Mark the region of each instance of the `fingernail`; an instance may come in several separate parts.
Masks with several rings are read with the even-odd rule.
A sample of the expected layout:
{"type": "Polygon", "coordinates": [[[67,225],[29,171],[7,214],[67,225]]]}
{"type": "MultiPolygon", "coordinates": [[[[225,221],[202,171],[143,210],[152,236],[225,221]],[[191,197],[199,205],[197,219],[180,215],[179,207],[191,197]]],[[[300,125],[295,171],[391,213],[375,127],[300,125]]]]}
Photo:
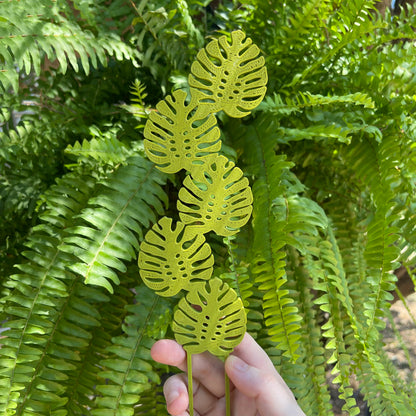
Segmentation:
{"type": "Polygon", "coordinates": [[[179,392],[176,390],[171,390],[173,391],[169,391],[166,395],[166,400],[167,404],[170,404],[179,397],[179,392]]]}
{"type": "Polygon", "coordinates": [[[231,367],[237,371],[242,372],[244,372],[248,370],[249,366],[244,361],[237,357],[232,355],[230,355],[228,359],[230,361],[231,367]]]}

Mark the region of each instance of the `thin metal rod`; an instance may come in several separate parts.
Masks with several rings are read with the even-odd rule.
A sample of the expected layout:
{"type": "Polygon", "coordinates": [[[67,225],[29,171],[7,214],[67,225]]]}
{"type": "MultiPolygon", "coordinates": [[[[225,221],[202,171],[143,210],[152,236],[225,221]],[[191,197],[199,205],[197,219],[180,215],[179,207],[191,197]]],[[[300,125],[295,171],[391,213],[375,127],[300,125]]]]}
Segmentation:
{"type": "Polygon", "coordinates": [[[226,408],[226,416],[231,416],[231,406],[230,387],[230,382],[227,373],[225,373],[225,390],[226,408]]]}
{"type": "Polygon", "coordinates": [[[190,416],[194,416],[193,399],[193,392],[192,371],[192,354],[188,353],[187,354],[187,365],[188,381],[188,385],[189,405],[189,414],[190,416]]]}

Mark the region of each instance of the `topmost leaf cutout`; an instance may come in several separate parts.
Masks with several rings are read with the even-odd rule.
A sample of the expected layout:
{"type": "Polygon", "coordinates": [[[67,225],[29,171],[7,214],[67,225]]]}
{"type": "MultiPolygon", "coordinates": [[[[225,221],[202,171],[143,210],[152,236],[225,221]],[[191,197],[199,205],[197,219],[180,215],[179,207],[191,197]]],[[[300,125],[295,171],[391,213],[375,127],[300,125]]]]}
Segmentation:
{"type": "Polygon", "coordinates": [[[231,35],[231,43],[228,43],[226,35],[214,40],[197,54],[197,59],[192,65],[189,80],[192,96],[197,98],[200,103],[199,111],[201,116],[222,110],[232,117],[240,118],[247,115],[260,104],[266,92],[267,75],[264,58],[260,54],[259,48],[253,44],[251,39],[246,37],[242,31],[233,31],[231,35]]]}

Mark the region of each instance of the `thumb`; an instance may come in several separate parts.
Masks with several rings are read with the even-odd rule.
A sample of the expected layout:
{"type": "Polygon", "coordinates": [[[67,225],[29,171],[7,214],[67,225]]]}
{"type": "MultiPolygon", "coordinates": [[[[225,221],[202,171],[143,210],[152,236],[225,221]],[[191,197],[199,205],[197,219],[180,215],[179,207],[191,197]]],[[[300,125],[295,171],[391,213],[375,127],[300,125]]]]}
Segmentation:
{"type": "Polygon", "coordinates": [[[304,416],[304,414],[297,404],[296,400],[290,390],[281,378],[277,372],[273,373],[259,370],[257,367],[251,366],[235,355],[230,355],[225,362],[225,368],[228,375],[237,390],[246,396],[255,400],[257,408],[261,416],[304,416]]]}

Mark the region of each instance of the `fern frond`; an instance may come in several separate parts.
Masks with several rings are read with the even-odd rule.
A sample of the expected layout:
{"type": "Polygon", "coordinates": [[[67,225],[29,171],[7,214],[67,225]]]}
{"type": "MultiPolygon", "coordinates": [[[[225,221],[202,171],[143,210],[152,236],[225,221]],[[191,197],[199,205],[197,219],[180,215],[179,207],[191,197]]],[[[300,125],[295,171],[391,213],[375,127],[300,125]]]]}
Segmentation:
{"type": "Polygon", "coordinates": [[[390,303],[393,298],[390,292],[394,290],[395,284],[397,279],[393,272],[400,265],[396,262],[399,255],[399,250],[394,244],[397,239],[397,228],[389,227],[384,216],[376,214],[374,219],[368,228],[368,240],[365,252],[365,256],[368,269],[368,275],[367,280],[372,287],[371,293],[369,299],[364,303],[365,311],[364,313],[367,318],[368,336],[372,337],[375,332],[376,328],[383,329],[386,323],[382,320],[383,313],[381,312],[389,309],[390,303]]]}
{"type": "Polygon", "coordinates": [[[387,360],[382,358],[384,354],[378,346],[370,351],[365,351],[366,359],[359,356],[358,374],[358,378],[362,387],[361,389],[368,404],[372,415],[377,416],[385,415],[400,416],[410,416],[414,414],[415,410],[415,405],[414,400],[408,400],[414,395],[412,391],[409,396],[407,391],[412,390],[412,386],[403,387],[403,383],[397,375],[397,371],[394,371],[392,363],[387,360]]]}
{"type": "Polygon", "coordinates": [[[296,289],[299,295],[297,300],[299,305],[299,312],[302,316],[302,334],[299,351],[300,357],[297,363],[299,367],[297,370],[301,375],[293,385],[294,393],[303,411],[309,415],[326,415],[331,414],[331,398],[328,390],[324,364],[326,360],[324,348],[322,344],[322,333],[319,323],[319,315],[314,307],[313,295],[314,281],[308,274],[306,268],[300,266],[300,258],[293,249],[290,252],[291,261],[290,265],[294,275],[291,280],[295,282],[296,289]]]}
{"type": "Polygon", "coordinates": [[[403,398],[404,405],[406,406],[408,414],[413,414],[416,410],[416,398],[414,392],[416,389],[416,384],[414,380],[405,380],[401,377],[397,368],[393,362],[384,350],[379,352],[380,360],[383,364],[385,366],[386,370],[391,377],[396,390],[403,398]]]}
{"type": "Polygon", "coordinates": [[[252,187],[254,199],[253,214],[253,223],[254,231],[252,272],[259,286],[259,290],[264,293],[263,305],[265,322],[269,329],[269,333],[273,341],[278,343],[277,347],[282,350],[284,354],[290,356],[294,362],[297,358],[296,350],[300,336],[297,332],[300,327],[298,323],[301,319],[297,312],[293,299],[289,296],[289,292],[284,286],[287,281],[285,269],[285,253],[282,249],[286,243],[281,228],[284,228],[284,221],[280,221],[280,228],[272,221],[274,215],[271,209],[274,199],[282,195],[283,189],[273,186],[269,183],[268,178],[279,178],[290,165],[283,157],[278,158],[269,165],[265,165],[266,157],[273,154],[272,149],[264,149],[264,145],[261,141],[255,130],[251,130],[251,139],[258,147],[256,152],[252,156],[256,155],[260,171],[257,178],[252,187]]]}
{"type": "Polygon", "coordinates": [[[93,126],[89,128],[92,139],[88,140],[84,139],[82,143],[76,141],[74,145],[70,145],[65,149],[65,153],[78,160],[78,162],[93,160],[101,164],[116,166],[121,163],[125,162],[127,158],[131,155],[131,151],[123,143],[117,139],[117,129],[113,128],[105,132],[101,132],[98,127],[93,126]]]}
{"type": "Polygon", "coordinates": [[[277,141],[281,143],[287,143],[292,141],[307,140],[313,140],[317,141],[322,140],[335,140],[344,143],[349,143],[351,139],[351,134],[356,133],[357,129],[346,128],[345,126],[333,125],[322,125],[318,124],[301,129],[291,128],[279,128],[282,138],[277,141]]]}
{"type": "Polygon", "coordinates": [[[277,343],[277,348],[281,349],[284,355],[296,362],[300,326],[299,322],[301,319],[289,291],[285,286],[287,281],[286,271],[285,246],[292,246],[303,252],[302,234],[317,234],[316,227],[325,227],[325,216],[318,206],[305,198],[300,198],[296,195],[299,191],[298,183],[293,175],[288,171],[291,164],[285,161],[285,157],[274,155],[272,126],[269,119],[264,118],[253,127],[245,130],[244,139],[244,147],[247,152],[245,157],[256,178],[252,187],[254,198],[253,225],[254,229],[252,271],[259,286],[259,290],[264,292],[264,312],[265,322],[268,327],[271,340],[277,343]],[[311,214],[300,213],[304,209],[311,214]]]}
{"type": "Polygon", "coordinates": [[[346,5],[341,4],[336,11],[335,16],[332,17],[330,26],[326,26],[330,31],[327,35],[327,39],[330,39],[331,44],[331,48],[324,48],[320,57],[300,73],[296,73],[289,85],[292,87],[296,85],[300,85],[300,82],[311,78],[319,69],[328,64],[336,58],[340,50],[358,41],[367,35],[377,31],[386,27],[386,23],[380,20],[375,19],[371,12],[374,8],[374,1],[362,0],[353,0],[346,5]]]}
{"type": "Polygon", "coordinates": [[[198,49],[202,48],[204,44],[204,38],[200,30],[198,30],[194,23],[193,23],[188,4],[186,0],[176,0],[176,3],[180,12],[182,16],[183,21],[187,31],[194,40],[197,48],[198,49]]]}
{"type": "MultiPolygon", "coordinates": [[[[379,332],[371,328],[366,329],[362,322],[358,321],[349,292],[348,283],[345,277],[345,273],[342,268],[342,264],[332,229],[328,227],[328,235],[331,246],[331,255],[324,256],[325,261],[331,261],[328,265],[333,272],[338,269],[338,273],[327,274],[331,280],[335,279],[332,284],[336,287],[338,292],[337,296],[344,307],[346,312],[355,337],[359,342],[357,346],[358,361],[365,372],[371,371],[372,376],[377,382],[378,392],[382,394],[389,409],[387,414],[398,415],[404,414],[405,409],[403,399],[400,395],[396,393],[394,384],[385,367],[380,361],[377,352],[377,348],[380,336],[379,332]]],[[[381,294],[382,290],[379,288],[375,297],[377,301],[381,302],[383,298],[381,294]]],[[[347,363],[351,359],[347,358],[346,360],[340,360],[340,369],[342,377],[342,365],[347,363]]],[[[348,393],[352,394],[352,390],[344,389],[343,397],[348,393]]],[[[370,315],[373,320],[375,315],[370,315]]],[[[348,400],[345,406],[349,406],[348,400]]],[[[364,310],[364,315],[368,312],[364,310]]],[[[384,402],[379,400],[379,404],[384,402]]],[[[352,398],[349,402],[352,403],[352,398]]]]}
{"type": "Polygon", "coordinates": [[[36,202],[39,197],[52,183],[60,168],[60,152],[66,145],[59,132],[51,125],[44,125],[39,119],[32,122],[22,121],[14,128],[0,130],[0,155],[2,162],[0,166],[0,213],[4,221],[0,226],[0,232],[7,228],[13,227],[14,223],[35,217],[36,202]]]}
{"type": "MultiPolygon", "coordinates": [[[[162,1],[156,2],[145,0],[133,7],[135,16],[131,24],[135,32],[132,39],[136,44],[139,51],[139,59],[142,65],[147,68],[156,80],[165,79],[160,86],[166,93],[168,86],[164,75],[169,72],[167,68],[182,72],[190,62],[203,43],[204,36],[203,32],[206,28],[203,24],[201,17],[201,8],[192,2],[184,0],[175,0],[168,4],[162,1]]],[[[203,10],[202,14],[207,13],[203,10]]]]}
{"type": "Polygon", "coordinates": [[[75,21],[71,21],[63,17],[60,4],[55,2],[49,5],[39,1],[22,0],[10,7],[8,2],[0,2],[0,14],[3,18],[0,23],[0,38],[3,46],[0,50],[0,55],[3,63],[0,68],[1,82],[4,91],[11,87],[17,92],[19,71],[25,74],[30,74],[32,70],[39,76],[45,56],[52,62],[58,60],[62,74],[67,71],[69,63],[77,73],[81,67],[88,74],[92,65],[95,69],[99,63],[104,66],[107,64],[107,55],[114,56],[117,60],[130,59],[134,61],[135,51],[124,42],[114,33],[101,34],[96,37],[92,32],[82,29],[75,21]],[[25,38],[25,45],[16,42],[16,39],[25,38]]]}
{"type": "Polygon", "coordinates": [[[371,97],[364,93],[360,93],[348,94],[340,96],[332,95],[325,96],[318,94],[304,93],[300,92],[293,98],[288,97],[284,101],[281,96],[281,95],[274,93],[273,97],[269,96],[265,97],[265,100],[259,105],[255,111],[264,111],[276,114],[288,115],[310,107],[324,106],[332,106],[340,104],[344,105],[348,105],[350,104],[358,106],[359,105],[365,108],[374,108],[374,102],[371,97]]]}
{"type": "Polygon", "coordinates": [[[305,1],[303,6],[295,11],[292,16],[289,17],[289,25],[285,27],[287,42],[292,45],[297,40],[301,38],[306,34],[310,35],[312,29],[321,26],[321,20],[329,17],[324,15],[330,10],[326,5],[327,1],[322,2],[318,0],[310,0],[306,2],[305,1]]]}
{"type": "Polygon", "coordinates": [[[393,211],[395,191],[398,179],[398,172],[396,167],[399,163],[397,159],[399,153],[397,141],[392,137],[385,137],[380,144],[368,141],[361,142],[352,147],[349,157],[356,158],[352,165],[358,177],[362,179],[370,192],[375,209],[375,213],[367,229],[367,241],[364,255],[368,269],[368,275],[367,280],[372,288],[370,297],[364,304],[368,328],[368,336],[378,337],[376,328],[383,328],[385,324],[381,319],[383,315],[383,310],[389,309],[388,302],[392,300],[391,290],[393,290],[396,277],[393,272],[399,265],[397,261],[399,254],[399,250],[396,244],[398,229],[392,225],[398,219],[393,211]]]}
{"type": "Polygon", "coordinates": [[[121,167],[103,183],[105,190],[89,202],[89,206],[79,215],[79,224],[67,230],[71,236],[65,238],[65,244],[61,246],[62,250],[75,255],[79,260],[69,268],[83,277],[86,283],[104,286],[111,294],[113,290],[111,283],[119,284],[119,279],[114,269],[123,272],[127,269],[125,263],[135,258],[139,245],[138,238],[142,238],[142,228],[148,228],[150,224],[156,222],[156,214],[161,215],[167,203],[167,196],[161,187],[166,181],[166,176],[162,174],[149,162],[143,158],[137,156],[128,160],[128,164],[121,167]]]}
{"type": "Polygon", "coordinates": [[[253,293],[252,288],[253,284],[250,280],[248,264],[244,264],[240,257],[238,258],[235,250],[238,249],[235,240],[239,235],[235,236],[232,236],[224,238],[224,243],[228,252],[228,261],[226,266],[228,270],[220,275],[221,279],[227,282],[230,287],[235,290],[237,294],[242,300],[245,307],[249,307],[249,300],[253,293]]]}
{"type": "Polygon", "coordinates": [[[57,308],[59,315],[52,322],[50,333],[47,337],[44,337],[43,352],[36,363],[33,377],[27,384],[21,395],[19,405],[16,414],[28,414],[49,413],[57,415],[66,413],[65,409],[69,401],[69,397],[66,392],[68,380],[72,380],[71,373],[78,372],[79,363],[83,357],[83,351],[88,347],[91,337],[91,330],[99,325],[100,316],[93,303],[105,302],[109,299],[94,288],[86,287],[76,275],[72,285],[69,287],[68,294],[63,303],[57,308]]]}
{"type": "MultiPolygon", "coordinates": [[[[57,249],[63,238],[63,230],[70,222],[73,215],[77,213],[85,206],[95,182],[89,177],[78,177],[71,173],[61,180],[44,195],[47,200],[45,215],[41,218],[46,222],[35,227],[27,245],[31,249],[23,254],[29,261],[16,267],[22,272],[9,278],[5,285],[12,291],[3,301],[3,310],[9,317],[7,325],[10,329],[4,332],[5,337],[2,341],[3,346],[0,350],[1,382],[0,411],[8,413],[18,408],[25,399],[28,387],[33,382],[37,367],[44,357],[46,352],[45,348],[54,330],[54,326],[59,320],[59,309],[65,302],[70,287],[76,276],[66,270],[66,264],[75,260],[70,254],[62,253],[57,249]]],[[[52,382],[46,382],[42,396],[46,403],[38,403],[38,409],[49,409],[48,400],[56,402],[59,409],[67,400],[59,397],[60,387],[52,382]]],[[[59,364],[51,358],[49,375],[54,373],[57,381],[62,379],[61,371],[71,368],[70,364],[59,364]]]]}
{"type": "MultiPolygon", "coordinates": [[[[68,402],[65,407],[68,411],[68,416],[85,415],[90,415],[92,410],[94,409],[95,399],[97,395],[96,386],[105,381],[98,374],[102,369],[101,362],[106,355],[106,350],[112,343],[112,337],[119,336],[122,331],[122,324],[127,313],[126,306],[134,302],[134,296],[132,291],[126,288],[134,284],[131,279],[131,272],[129,269],[127,274],[120,276],[123,280],[124,285],[117,286],[113,295],[106,301],[103,299],[95,299],[91,305],[94,307],[99,317],[100,325],[95,327],[88,328],[81,319],[79,325],[90,333],[90,338],[88,346],[80,350],[80,361],[74,363],[76,367],[68,373],[68,380],[65,384],[66,388],[65,394],[68,398],[68,402]]],[[[95,289],[80,282],[81,289],[95,289]]],[[[134,277],[137,278],[137,266],[134,270],[134,277]]],[[[101,287],[98,292],[104,292],[101,287]]],[[[73,294],[79,298],[79,294],[73,294]]]]}
{"type": "Polygon", "coordinates": [[[134,416],[168,416],[165,399],[164,398],[162,385],[158,384],[160,385],[155,385],[143,395],[140,401],[140,405],[134,409],[134,416]]]}
{"type": "Polygon", "coordinates": [[[134,415],[134,406],[139,403],[141,393],[148,391],[153,384],[161,382],[151,363],[150,350],[154,337],[164,337],[170,318],[170,310],[168,302],[143,285],[137,288],[136,304],[125,307],[130,313],[127,317],[123,326],[124,335],[114,338],[111,345],[105,351],[108,357],[102,360],[100,364],[105,369],[98,375],[108,382],[97,386],[97,391],[101,394],[96,400],[95,407],[91,415],[134,415]]]}
{"type": "Polygon", "coordinates": [[[334,383],[339,384],[340,397],[346,401],[344,410],[351,414],[358,414],[359,410],[353,397],[353,390],[350,384],[349,378],[350,374],[347,364],[352,361],[351,351],[348,350],[344,336],[347,333],[348,321],[343,318],[345,312],[341,306],[345,303],[340,300],[347,296],[341,296],[342,289],[341,276],[343,270],[340,270],[332,244],[328,241],[317,238],[312,238],[309,252],[305,258],[305,266],[314,282],[313,287],[317,292],[317,296],[314,302],[325,313],[330,316],[322,326],[322,335],[326,340],[325,349],[331,352],[331,356],[327,359],[327,363],[333,366],[331,373],[335,375],[334,383]]]}

